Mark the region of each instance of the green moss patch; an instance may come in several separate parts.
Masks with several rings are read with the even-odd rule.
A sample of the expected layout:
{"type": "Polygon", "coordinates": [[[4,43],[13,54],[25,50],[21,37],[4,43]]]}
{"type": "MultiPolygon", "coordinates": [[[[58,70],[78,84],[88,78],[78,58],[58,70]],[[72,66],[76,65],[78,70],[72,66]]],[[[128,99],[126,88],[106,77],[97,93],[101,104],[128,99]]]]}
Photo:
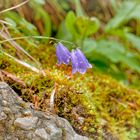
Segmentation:
{"type": "MultiPolygon", "coordinates": [[[[60,116],[65,118],[69,120],[76,131],[93,139],[112,139],[129,140],[139,138],[140,133],[140,94],[138,91],[130,89],[119,83],[115,80],[105,75],[100,74],[91,70],[89,70],[85,75],[76,74],[71,77],[69,76],[71,71],[71,66],[67,66],[63,65],[59,67],[56,64],[55,48],[51,45],[46,44],[42,44],[34,48],[30,49],[25,47],[25,49],[30,51],[32,56],[41,63],[43,68],[46,75],[38,74],[12,60],[3,54],[0,54],[0,68],[2,71],[10,73],[12,77],[8,77],[8,76],[2,72],[2,79],[10,84],[10,85],[25,101],[29,101],[34,103],[38,109],[45,111],[47,109],[49,109],[49,102],[52,91],[55,89],[55,100],[54,104],[55,108],[55,112],[60,116]],[[17,79],[13,79],[15,75],[17,79]]],[[[25,59],[27,63],[33,64],[29,59],[25,59]]],[[[19,57],[13,52],[9,52],[17,58],[19,57]]],[[[23,41],[22,45],[25,43],[23,41]]]]}

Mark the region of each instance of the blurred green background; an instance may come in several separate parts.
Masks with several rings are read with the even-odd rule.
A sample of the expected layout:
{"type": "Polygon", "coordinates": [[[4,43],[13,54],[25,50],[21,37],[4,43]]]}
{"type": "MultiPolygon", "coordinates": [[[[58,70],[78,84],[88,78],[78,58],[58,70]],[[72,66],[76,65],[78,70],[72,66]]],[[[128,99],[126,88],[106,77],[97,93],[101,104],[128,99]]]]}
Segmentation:
{"type": "MultiPolygon", "coordinates": [[[[73,45],[66,43],[65,46],[70,50],[78,46],[84,53],[87,57],[89,61],[93,64],[93,71],[98,71],[105,74],[110,75],[119,81],[134,88],[140,89],[140,0],[80,0],[29,0],[25,5],[13,10],[8,11],[6,12],[0,13],[0,18],[8,23],[8,29],[10,32],[12,37],[16,37],[24,34],[26,36],[40,35],[50,37],[54,37],[61,40],[65,40],[75,43],[73,45]]],[[[0,11],[4,10],[20,3],[24,1],[14,0],[3,0],[0,4],[0,11]]],[[[28,43],[35,45],[32,39],[27,39],[28,43]]],[[[1,27],[2,30],[2,24],[1,27]]]]}

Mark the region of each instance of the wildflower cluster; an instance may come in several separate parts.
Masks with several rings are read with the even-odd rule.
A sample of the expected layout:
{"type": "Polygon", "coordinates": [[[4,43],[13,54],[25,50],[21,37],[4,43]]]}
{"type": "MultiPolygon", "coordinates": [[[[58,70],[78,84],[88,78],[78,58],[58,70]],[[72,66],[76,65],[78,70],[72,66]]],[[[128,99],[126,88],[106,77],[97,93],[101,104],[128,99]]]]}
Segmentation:
{"type": "Polygon", "coordinates": [[[81,51],[81,50],[77,48],[76,50],[72,50],[71,54],[67,48],[65,48],[65,46],[63,44],[59,43],[56,46],[56,54],[58,61],[58,65],[61,65],[62,63],[68,65],[71,61],[72,63],[72,72],[73,74],[77,72],[82,73],[80,74],[84,74],[88,68],[92,68],[92,66],[88,61],[84,55],[81,51]]]}

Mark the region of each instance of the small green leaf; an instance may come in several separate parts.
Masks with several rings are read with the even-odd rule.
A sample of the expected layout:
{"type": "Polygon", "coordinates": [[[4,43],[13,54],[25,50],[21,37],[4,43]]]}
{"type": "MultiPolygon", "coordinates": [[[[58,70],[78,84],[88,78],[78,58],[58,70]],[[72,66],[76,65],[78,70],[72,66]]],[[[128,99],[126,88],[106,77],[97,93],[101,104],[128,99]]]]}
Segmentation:
{"type": "Polygon", "coordinates": [[[104,55],[104,57],[108,58],[111,62],[115,63],[122,62],[120,63],[125,63],[127,65],[132,69],[138,71],[136,72],[140,72],[140,64],[138,60],[133,53],[130,52],[123,47],[122,44],[118,43],[119,42],[104,40],[102,40],[98,42],[97,46],[94,51],[100,54],[104,55]]]}
{"type": "Polygon", "coordinates": [[[74,24],[75,29],[78,33],[79,34],[82,36],[84,36],[86,34],[88,23],[87,18],[83,17],[77,17],[74,24]]]}
{"type": "Polygon", "coordinates": [[[77,32],[74,26],[76,20],[76,16],[75,16],[74,12],[70,11],[67,15],[65,21],[66,27],[68,31],[72,34],[73,38],[73,39],[77,40],[76,39],[80,38],[80,36],[77,32]]]}
{"type": "Polygon", "coordinates": [[[83,8],[82,8],[81,4],[79,0],[75,0],[75,4],[76,8],[75,7],[76,11],[76,15],[79,17],[80,16],[86,16],[86,15],[83,8]]]}
{"type": "Polygon", "coordinates": [[[97,46],[96,41],[95,41],[92,39],[87,38],[84,40],[83,51],[86,55],[92,54],[90,53],[94,53],[93,52],[97,46]]]}
{"type": "Polygon", "coordinates": [[[125,54],[125,50],[121,44],[114,41],[102,40],[100,42],[99,40],[97,47],[95,51],[102,54],[103,55],[109,59],[113,62],[116,63],[120,61],[121,59],[125,54]]]}
{"type": "Polygon", "coordinates": [[[7,17],[4,19],[14,27],[16,27],[16,25],[17,25],[15,21],[10,18],[7,17]]]}
{"type": "Polygon", "coordinates": [[[100,26],[100,22],[99,21],[96,17],[91,17],[88,21],[88,29],[86,33],[86,36],[93,34],[97,32],[100,26]]]}
{"type": "Polygon", "coordinates": [[[129,33],[128,34],[127,32],[126,37],[128,40],[129,41],[130,41],[137,50],[140,51],[140,37],[137,36],[133,34],[129,33]]]}
{"type": "Polygon", "coordinates": [[[72,35],[71,35],[69,31],[68,33],[68,29],[67,31],[64,21],[62,21],[62,22],[59,26],[58,31],[56,37],[57,38],[61,39],[66,40],[72,41],[72,35]]]}
{"type": "Polygon", "coordinates": [[[122,60],[121,58],[121,61],[128,65],[128,66],[134,70],[137,70],[135,71],[140,72],[140,63],[137,59],[133,54],[129,52],[130,53],[127,53],[125,57],[124,56],[122,60]]]}
{"type": "Polygon", "coordinates": [[[96,33],[99,28],[99,23],[98,19],[93,17],[94,18],[81,17],[77,17],[75,23],[75,28],[80,35],[86,37],[94,33],[96,33]]]}

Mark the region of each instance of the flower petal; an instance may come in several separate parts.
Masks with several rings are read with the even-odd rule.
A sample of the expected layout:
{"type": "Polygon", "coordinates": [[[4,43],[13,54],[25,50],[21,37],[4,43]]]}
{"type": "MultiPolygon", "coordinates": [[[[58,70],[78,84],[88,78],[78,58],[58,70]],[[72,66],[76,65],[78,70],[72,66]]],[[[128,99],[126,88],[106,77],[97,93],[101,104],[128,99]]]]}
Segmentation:
{"type": "Polygon", "coordinates": [[[77,72],[78,67],[78,63],[77,58],[75,54],[75,52],[76,51],[72,50],[71,54],[72,68],[72,72],[73,74],[77,72]]]}
{"type": "Polygon", "coordinates": [[[68,65],[70,61],[71,55],[67,48],[65,48],[65,46],[63,44],[59,43],[56,45],[56,54],[58,61],[58,65],[59,65],[63,63],[67,65],[67,63],[68,65]]]}
{"type": "Polygon", "coordinates": [[[75,55],[77,59],[78,64],[77,69],[78,72],[82,74],[84,74],[86,72],[87,68],[92,68],[92,67],[91,63],[90,65],[88,61],[82,52],[78,49],[75,50],[75,55]]]}
{"type": "Polygon", "coordinates": [[[92,68],[92,66],[88,61],[84,55],[81,51],[80,49],[76,49],[76,53],[77,57],[84,61],[85,65],[86,63],[87,68],[92,68]]]}

